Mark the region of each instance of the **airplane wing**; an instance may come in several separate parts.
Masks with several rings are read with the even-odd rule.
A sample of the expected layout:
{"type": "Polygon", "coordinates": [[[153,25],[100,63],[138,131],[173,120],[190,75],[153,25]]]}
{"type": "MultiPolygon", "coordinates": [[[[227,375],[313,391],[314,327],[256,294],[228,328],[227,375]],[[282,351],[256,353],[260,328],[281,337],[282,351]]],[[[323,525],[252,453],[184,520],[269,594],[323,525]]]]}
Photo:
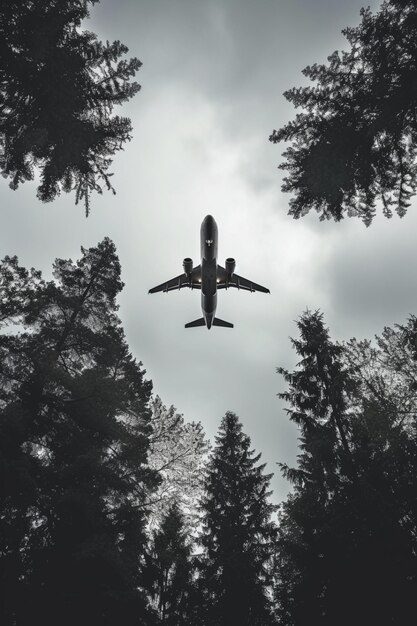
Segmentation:
{"type": "Polygon", "coordinates": [[[238,289],[247,290],[253,292],[257,291],[265,293],[270,293],[270,290],[256,283],[238,275],[234,272],[230,280],[228,277],[226,270],[222,267],[218,265],[218,275],[219,281],[217,284],[217,289],[237,288],[238,289]]]}
{"type": "Polygon", "coordinates": [[[149,293],[163,292],[167,292],[188,287],[192,289],[201,289],[201,284],[198,279],[200,274],[200,265],[192,270],[190,278],[184,273],[161,284],[149,290],[148,294],[149,293]]]}

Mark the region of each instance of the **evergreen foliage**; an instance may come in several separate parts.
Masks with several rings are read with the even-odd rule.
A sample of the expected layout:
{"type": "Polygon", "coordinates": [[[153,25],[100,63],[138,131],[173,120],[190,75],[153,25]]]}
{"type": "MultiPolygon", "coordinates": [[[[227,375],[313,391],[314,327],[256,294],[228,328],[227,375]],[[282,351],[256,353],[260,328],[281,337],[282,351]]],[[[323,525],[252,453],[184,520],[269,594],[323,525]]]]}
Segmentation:
{"type": "Polygon", "coordinates": [[[9,327],[0,336],[0,463],[2,470],[0,512],[0,553],[5,625],[51,624],[152,624],[152,618],[140,580],[147,547],[145,502],[149,491],[157,487],[158,477],[147,464],[151,417],[149,407],[151,382],[144,379],[144,371],[129,352],[117,314],[116,297],[123,285],[114,244],[105,238],[96,248],[82,249],[82,258],[75,263],[70,260],[57,260],[54,266],[54,280],[47,282],[35,271],[28,272],[19,266],[16,258],[6,258],[1,265],[2,292],[0,302],[0,317],[9,327]]]}
{"type": "Polygon", "coordinates": [[[283,155],[287,160],[279,167],[288,171],[282,190],[296,194],[290,201],[289,214],[297,219],[315,208],[321,219],[341,220],[344,216],[358,216],[369,226],[376,212],[376,201],[381,202],[384,215],[391,218],[394,209],[400,217],[404,216],[417,187],[417,128],[415,87],[417,79],[417,7],[414,0],[392,0],[384,2],[376,15],[368,9],[361,9],[362,22],[355,28],[347,28],[342,31],[350,45],[350,51],[340,53],[336,51],[328,57],[329,64],[315,64],[304,69],[302,74],[316,83],[313,87],[290,88],[284,95],[297,108],[303,109],[293,120],[269,137],[272,142],[286,141],[291,143],[283,155]]]}
{"type": "Polygon", "coordinates": [[[22,183],[34,178],[35,170],[39,171],[41,179],[37,195],[44,202],[53,201],[61,191],[75,191],[76,203],[83,199],[87,216],[90,208],[89,200],[92,190],[102,194],[103,185],[114,193],[108,170],[114,155],[130,137],[131,124],[129,119],[112,115],[113,108],[131,98],[140,89],[136,82],[130,82],[141,64],[136,58],[125,60],[121,58],[129,50],[118,41],[104,44],[92,33],[81,29],[81,21],[88,17],[88,4],[95,4],[98,0],[3,0],[0,6],[0,169],[4,177],[10,178],[10,188],[15,189],[22,183]]]}
{"type": "Polygon", "coordinates": [[[307,312],[299,320],[300,339],[292,343],[302,359],[294,373],[279,369],[289,384],[289,391],[280,396],[290,402],[289,417],[299,425],[301,447],[297,469],[282,468],[294,484],[294,491],[282,506],[280,517],[278,552],[278,581],[276,589],[280,621],[283,626],[302,626],[313,623],[326,625],[412,624],[416,610],[417,564],[415,539],[417,527],[416,505],[417,465],[415,406],[411,409],[409,392],[407,412],[395,400],[400,387],[408,387],[407,376],[416,371],[411,352],[403,341],[405,329],[385,330],[377,348],[371,349],[369,342],[359,343],[353,340],[346,346],[332,344],[320,314],[307,312]]]}
{"type": "Polygon", "coordinates": [[[201,561],[200,583],[205,593],[205,600],[201,623],[210,626],[266,626],[273,623],[270,598],[271,572],[270,568],[275,547],[275,526],[270,517],[276,508],[268,502],[271,474],[263,475],[265,464],[258,464],[260,456],[250,449],[250,438],[243,433],[241,424],[235,414],[228,412],[222,420],[214,449],[208,464],[204,495],[202,501],[203,524],[201,542],[204,552],[201,561]]]}
{"type": "Polygon", "coordinates": [[[192,548],[184,523],[184,519],[179,507],[175,503],[172,504],[162,522],[159,530],[154,532],[151,551],[148,563],[147,576],[152,598],[157,607],[160,623],[169,626],[194,626],[195,622],[192,621],[192,604],[194,596],[194,568],[192,562],[192,548]]]}

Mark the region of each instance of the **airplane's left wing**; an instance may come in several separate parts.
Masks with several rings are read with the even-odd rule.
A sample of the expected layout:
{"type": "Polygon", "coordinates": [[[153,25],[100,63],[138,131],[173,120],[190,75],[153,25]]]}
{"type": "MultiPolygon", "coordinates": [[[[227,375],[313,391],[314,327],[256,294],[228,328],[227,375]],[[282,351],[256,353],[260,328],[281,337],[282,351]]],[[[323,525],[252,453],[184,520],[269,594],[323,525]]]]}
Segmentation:
{"type": "Polygon", "coordinates": [[[246,290],[253,292],[257,291],[265,293],[270,293],[270,290],[266,288],[235,273],[232,274],[231,278],[228,277],[226,270],[222,267],[218,265],[218,270],[219,280],[217,284],[217,289],[226,289],[230,287],[239,289],[246,290]]]}
{"type": "Polygon", "coordinates": [[[190,277],[184,273],[161,284],[151,289],[150,289],[148,293],[167,292],[187,287],[194,289],[201,289],[201,284],[198,279],[199,272],[200,266],[197,266],[192,272],[190,277]]]}

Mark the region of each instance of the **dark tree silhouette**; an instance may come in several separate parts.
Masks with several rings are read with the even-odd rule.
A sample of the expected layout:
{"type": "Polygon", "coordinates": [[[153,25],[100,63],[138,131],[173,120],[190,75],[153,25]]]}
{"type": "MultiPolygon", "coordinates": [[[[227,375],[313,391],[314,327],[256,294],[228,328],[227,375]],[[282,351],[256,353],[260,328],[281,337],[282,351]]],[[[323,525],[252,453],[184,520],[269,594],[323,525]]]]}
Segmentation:
{"type": "Polygon", "coordinates": [[[54,266],[55,281],[44,282],[39,273],[22,269],[15,258],[6,258],[1,266],[2,290],[0,301],[0,317],[9,327],[0,336],[0,462],[2,470],[0,512],[0,553],[5,625],[24,626],[31,624],[148,624],[152,623],[145,594],[140,585],[142,567],[147,549],[145,505],[149,492],[156,488],[157,477],[147,464],[151,414],[149,406],[151,382],[144,379],[144,371],[129,352],[117,314],[116,297],[123,285],[120,279],[120,267],[113,243],[106,239],[95,248],[83,249],[80,261],[57,260],[54,266]]]}
{"type": "MultiPolygon", "coordinates": [[[[325,454],[326,462],[335,464],[334,447],[339,443],[343,456],[343,466],[352,479],[356,478],[348,438],[348,399],[353,393],[356,386],[342,360],[343,348],[330,340],[329,334],[323,323],[323,315],[317,311],[313,313],[306,311],[297,323],[300,333],[300,340],[291,339],[296,352],[303,357],[299,364],[300,369],[292,373],[282,368],[278,368],[278,373],[282,374],[290,387],[289,391],[279,394],[281,398],[289,402],[299,410],[289,410],[291,420],[301,428],[302,436],[308,436],[308,445],[318,445],[325,454]]],[[[283,474],[291,480],[303,479],[302,469],[293,471],[281,463],[283,474]]],[[[324,466],[320,472],[325,475],[324,466]]]]}
{"type": "Polygon", "coordinates": [[[88,16],[88,4],[95,4],[98,0],[3,0],[0,5],[0,168],[4,176],[11,179],[10,187],[15,190],[19,184],[34,178],[35,170],[39,170],[41,178],[37,196],[43,201],[53,201],[62,189],[66,192],[75,191],[77,204],[82,199],[88,216],[90,193],[94,191],[101,193],[103,185],[114,192],[108,170],[114,155],[130,137],[131,124],[129,119],[112,115],[114,106],[125,102],[139,90],[138,84],[130,81],[141,64],[136,58],[126,60],[120,59],[128,50],[120,41],[101,43],[92,32],[80,30],[82,20],[88,16]]]}
{"type": "MultiPolygon", "coordinates": [[[[280,622],[284,626],[305,626],[317,623],[323,626],[357,624],[413,624],[416,608],[417,562],[415,546],[417,523],[415,504],[417,458],[415,413],[405,416],[401,408],[388,401],[389,390],[381,393],[382,387],[393,383],[391,376],[381,377],[381,371],[370,366],[368,344],[345,346],[332,344],[320,314],[306,312],[298,322],[301,338],[293,342],[297,353],[303,358],[293,374],[279,368],[289,384],[289,391],[280,396],[290,402],[289,417],[300,426],[300,452],[297,469],[283,467],[284,473],[294,484],[294,491],[283,504],[280,515],[278,550],[278,582],[276,590],[280,622]]],[[[396,368],[397,378],[403,374],[396,368]]]]}
{"type": "Polygon", "coordinates": [[[147,576],[149,589],[153,600],[157,607],[160,623],[169,626],[194,626],[195,623],[192,618],[192,604],[194,600],[194,568],[192,560],[192,545],[184,524],[184,519],[179,507],[173,503],[162,521],[160,529],[154,532],[151,551],[148,560],[147,576]]]}
{"type": "Polygon", "coordinates": [[[284,180],[283,191],[294,192],[296,196],[290,200],[289,214],[296,218],[304,216],[313,208],[319,213],[322,220],[333,218],[338,221],[347,216],[358,216],[369,226],[376,212],[376,202],[381,201],[384,215],[391,218],[394,209],[400,217],[404,216],[417,187],[417,103],[415,92],[417,77],[417,6],[413,0],[391,0],[384,3],[375,15],[368,8],[361,11],[362,21],[357,28],[347,28],[342,31],[352,48],[347,52],[334,52],[328,59],[329,65],[315,64],[304,69],[303,74],[316,83],[313,87],[292,88],[283,95],[301,111],[295,119],[270,136],[271,142],[288,141],[290,145],[283,155],[287,160],[279,167],[290,172],[284,180]]]}
{"type": "Polygon", "coordinates": [[[210,626],[266,626],[273,623],[269,593],[271,582],[270,566],[275,546],[275,526],[270,517],[276,508],[268,502],[271,475],[263,475],[264,464],[257,465],[261,455],[251,450],[249,437],[242,432],[242,426],[235,414],[228,412],[222,420],[214,450],[208,465],[204,496],[202,501],[203,529],[201,540],[204,551],[200,581],[206,592],[205,610],[200,618],[201,623],[210,626]]]}

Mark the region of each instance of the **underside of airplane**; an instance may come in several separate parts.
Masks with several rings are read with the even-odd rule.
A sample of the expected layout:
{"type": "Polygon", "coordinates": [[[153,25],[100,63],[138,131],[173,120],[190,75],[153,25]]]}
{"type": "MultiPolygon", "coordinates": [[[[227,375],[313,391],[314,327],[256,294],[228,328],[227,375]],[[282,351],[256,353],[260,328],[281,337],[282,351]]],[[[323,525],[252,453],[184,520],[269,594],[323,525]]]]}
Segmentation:
{"type": "Polygon", "coordinates": [[[201,305],[203,317],[186,324],[185,328],[205,326],[209,329],[214,326],[233,328],[233,324],[215,317],[217,302],[217,290],[233,288],[253,292],[257,291],[265,293],[270,293],[268,289],[235,273],[235,260],[227,257],[224,268],[217,264],[217,225],[213,217],[209,215],[203,221],[201,227],[201,263],[194,268],[192,258],[185,258],[183,262],[183,273],[149,290],[149,293],[163,292],[167,293],[171,291],[185,288],[201,290],[201,305]]]}

